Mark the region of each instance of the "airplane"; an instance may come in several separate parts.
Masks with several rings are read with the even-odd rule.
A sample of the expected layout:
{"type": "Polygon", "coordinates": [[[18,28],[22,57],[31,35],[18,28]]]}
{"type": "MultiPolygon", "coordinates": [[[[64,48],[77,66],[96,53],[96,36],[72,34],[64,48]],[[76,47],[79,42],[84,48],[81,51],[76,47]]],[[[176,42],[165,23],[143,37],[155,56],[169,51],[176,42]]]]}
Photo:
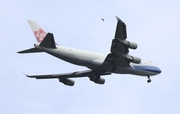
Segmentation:
{"type": "Polygon", "coordinates": [[[17,52],[21,54],[26,53],[30,53],[45,52],[60,59],[73,64],[86,67],[88,68],[88,70],[72,72],[68,73],[53,74],[41,75],[29,75],[25,74],[26,76],[30,78],[43,79],[58,79],[62,84],[70,86],[72,86],[76,83],[71,78],[85,77],[89,77],[90,81],[91,81],[98,84],[105,84],[105,79],[101,76],[110,75],[113,73],[118,74],[130,74],[139,76],[143,76],[147,77],[147,82],[150,83],[151,81],[150,77],[161,73],[161,69],[156,66],[154,66],[152,62],[133,56],[129,54],[129,49],[137,49],[138,45],[136,43],[126,40],[127,38],[126,25],[120,18],[116,16],[117,22],[116,30],[115,35],[113,40],[112,38],[112,42],[109,54],[104,54],[93,52],[86,51],[72,48],[59,46],[55,41],[52,33],[46,33],[36,22],[28,20],[30,26],[35,36],[38,43],[34,43],[34,48],[27,49],[27,50],[17,52]]]}

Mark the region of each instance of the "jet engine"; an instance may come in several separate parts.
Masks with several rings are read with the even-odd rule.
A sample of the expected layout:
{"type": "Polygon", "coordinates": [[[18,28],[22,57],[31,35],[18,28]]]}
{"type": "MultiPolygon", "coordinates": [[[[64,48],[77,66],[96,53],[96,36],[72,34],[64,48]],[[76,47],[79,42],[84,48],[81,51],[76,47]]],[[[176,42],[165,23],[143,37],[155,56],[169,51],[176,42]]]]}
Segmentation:
{"type": "Polygon", "coordinates": [[[65,85],[72,86],[76,83],[72,80],[68,79],[59,79],[59,82],[61,82],[65,85]]]}
{"type": "Polygon", "coordinates": [[[124,43],[124,46],[125,44],[128,48],[132,49],[136,49],[138,46],[136,43],[127,41],[122,42],[124,43]]]}
{"type": "Polygon", "coordinates": [[[141,58],[132,56],[126,58],[129,60],[131,61],[129,62],[137,63],[138,65],[141,61],[141,58]]]}
{"type": "Polygon", "coordinates": [[[105,83],[105,79],[104,78],[94,79],[90,78],[92,79],[89,79],[95,83],[100,84],[104,84],[105,83]]]}
{"type": "Polygon", "coordinates": [[[113,39],[112,43],[113,42],[112,44],[113,48],[121,48],[117,46],[119,45],[117,44],[121,43],[127,47],[128,48],[133,49],[137,49],[138,46],[137,43],[132,42],[125,40],[123,40],[113,39]]]}

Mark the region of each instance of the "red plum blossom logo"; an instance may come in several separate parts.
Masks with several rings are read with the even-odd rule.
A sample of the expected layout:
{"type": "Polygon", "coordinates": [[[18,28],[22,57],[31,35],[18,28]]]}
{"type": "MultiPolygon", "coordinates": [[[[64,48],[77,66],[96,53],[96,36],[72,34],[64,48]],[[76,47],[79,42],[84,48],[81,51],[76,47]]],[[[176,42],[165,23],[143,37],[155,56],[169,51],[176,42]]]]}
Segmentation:
{"type": "Polygon", "coordinates": [[[42,42],[45,37],[47,33],[42,29],[40,28],[39,30],[34,32],[35,36],[36,36],[37,40],[39,43],[42,42]]]}

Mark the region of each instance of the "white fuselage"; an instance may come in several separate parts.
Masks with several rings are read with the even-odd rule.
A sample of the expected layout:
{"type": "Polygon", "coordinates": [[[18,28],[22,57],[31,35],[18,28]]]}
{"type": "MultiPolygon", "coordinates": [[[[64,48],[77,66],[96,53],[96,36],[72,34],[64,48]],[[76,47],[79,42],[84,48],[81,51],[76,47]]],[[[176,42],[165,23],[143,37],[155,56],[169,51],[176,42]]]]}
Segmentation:
{"type": "MultiPolygon", "coordinates": [[[[65,47],[59,46],[55,46],[58,48],[54,49],[42,47],[39,46],[39,44],[35,44],[35,47],[41,49],[45,52],[54,56],[65,61],[69,62],[73,64],[87,67],[91,69],[95,69],[101,66],[105,59],[107,55],[105,54],[103,54],[92,52],[76,49],[65,47]]],[[[154,66],[151,62],[145,60],[141,60],[141,63],[139,64],[130,63],[130,66],[132,67],[122,67],[116,66],[116,69],[111,73],[126,74],[131,74],[143,76],[150,76],[159,74],[161,71],[158,67],[154,66]]]]}

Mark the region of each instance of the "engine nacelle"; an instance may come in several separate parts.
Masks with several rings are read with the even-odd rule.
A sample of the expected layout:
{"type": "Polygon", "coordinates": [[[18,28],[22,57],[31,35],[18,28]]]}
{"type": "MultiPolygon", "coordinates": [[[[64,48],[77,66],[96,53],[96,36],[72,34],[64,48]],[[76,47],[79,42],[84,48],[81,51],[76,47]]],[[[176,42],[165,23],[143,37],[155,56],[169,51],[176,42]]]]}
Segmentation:
{"type": "Polygon", "coordinates": [[[131,62],[139,64],[141,62],[141,58],[132,56],[128,57],[128,58],[130,61],[131,62]]]}
{"type": "Polygon", "coordinates": [[[135,49],[139,46],[137,44],[133,42],[125,41],[124,43],[128,48],[133,49],[135,49]]]}
{"type": "Polygon", "coordinates": [[[65,85],[72,86],[75,84],[74,80],[66,79],[59,79],[59,82],[61,82],[65,85]]]}
{"type": "Polygon", "coordinates": [[[105,79],[104,78],[101,78],[97,79],[89,79],[95,83],[100,84],[104,84],[105,83],[105,79]]]}

